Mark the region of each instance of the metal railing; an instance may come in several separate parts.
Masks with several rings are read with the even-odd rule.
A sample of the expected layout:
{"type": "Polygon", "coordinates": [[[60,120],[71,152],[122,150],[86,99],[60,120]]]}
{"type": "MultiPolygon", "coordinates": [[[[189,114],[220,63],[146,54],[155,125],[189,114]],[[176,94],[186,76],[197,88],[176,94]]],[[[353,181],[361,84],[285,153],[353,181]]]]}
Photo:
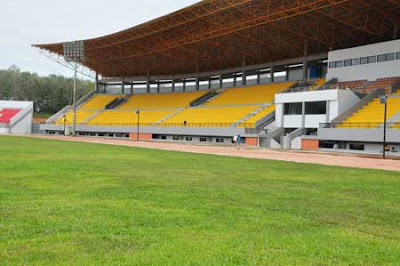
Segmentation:
{"type": "MultiPolygon", "coordinates": [[[[349,129],[353,128],[366,129],[374,129],[383,128],[383,122],[357,122],[352,123],[350,122],[348,123],[322,123],[320,124],[320,128],[338,128],[349,129]]],[[[400,123],[387,123],[387,128],[390,129],[400,129],[400,123]]]]}
{"type": "Polygon", "coordinates": [[[189,123],[159,123],[161,124],[153,123],[99,123],[95,123],[87,125],[88,126],[92,126],[115,127],[138,127],[136,126],[145,127],[183,127],[181,128],[187,127],[210,128],[255,128],[255,124],[253,123],[242,123],[240,124],[236,127],[232,126],[233,123],[191,123],[187,122],[189,123]]]}

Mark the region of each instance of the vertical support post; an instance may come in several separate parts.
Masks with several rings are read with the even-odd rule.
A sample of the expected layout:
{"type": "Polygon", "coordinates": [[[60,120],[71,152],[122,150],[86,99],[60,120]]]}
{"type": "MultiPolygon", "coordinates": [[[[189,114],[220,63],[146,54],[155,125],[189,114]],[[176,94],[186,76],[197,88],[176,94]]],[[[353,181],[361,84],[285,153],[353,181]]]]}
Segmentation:
{"type": "Polygon", "coordinates": [[[270,77],[271,83],[275,82],[275,66],[273,63],[270,68],[270,77]]]}
{"type": "Polygon", "coordinates": [[[124,78],[122,78],[121,85],[121,90],[122,94],[125,94],[125,83],[124,78]]]}
{"type": "Polygon", "coordinates": [[[326,122],[327,124],[330,123],[330,102],[332,102],[328,100],[326,103],[326,122]]]}
{"type": "Polygon", "coordinates": [[[212,84],[211,75],[208,80],[208,89],[211,89],[212,88],[212,84]]]}
{"type": "Polygon", "coordinates": [[[157,85],[157,93],[160,93],[160,80],[158,80],[157,85]]]}
{"type": "Polygon", "coordinates": [[[133,93],[133,83],[131,83],[130,86],[130,91],[132,95],[133,93]]]}
{"type": "Polygon", "coordinates": [[[221,88],[222,90],[223,86],[223,76],[224,75],[220,74],[219,79],[219,88],[221,88]]]}
{"type": "Polygon", "coordinates": [[[147,71],[147,75],[146,88],[147,93],[150,93],[150,75],[149,71],[147,71]]]}
{"type": "Polygon", "coordinates": [[[257,84],[260,84],[261,82],[261,77],[260,70],[257,70],[257,84]]]}
{"type": "Polygon", "coordinates": [[[72,132],[73,136],[76,136],[76,132],[77,108],[76,96],[77,92],[77,71],[78,65],[77,61],[75,61],[74,68],[74,79],[73,96],[73,128],[72,132]]]}
{"type": "Polygon", "coordinates": [[[200,82],[199,77],[196,77],[196,90],[200,90],[200,82]]]}
{"type": "Polygon", "coordinates": [[[305,126],[306,127],[305,121],[305,117],[306,113],[305,115],[306,103],[304,102],[302,102],[302,123],[301,127],[304,133],[305,126]]]}
{"type": "Polygon", "coordinates": [[[173,79],[172,78],[171,83],[172,92],[175,92],[175,80],[173,79]]]}
{"type": "Polygon", "coordinates": [[[247,85],[247,80],[246,71],[245,66],[246,68],[246,55],[243,55],[242,64],[242,85],[245,86],[247,85]]]}
{"type": "Polygon", "coordinates": [[[237,77],[235,73],[233,80],[234,80],[233,85],[235,88],[237,85],[237,77]]]}
{"type": "Polygon", "coordinates": [[[183,88],[183,92],[187,91],[186,90],[186,80],[184,77],[182,80],[183,88]]]}
{"type": "Polygon", "coordinates": [[[137,120],[137,141],[140,141],[140,110],[138,109],[136,110],[137,120]]]}
{"type": "Polygon", "coordinates": [[[95,89],[96,93],[99,93],[99,83],[98,85],[99,81],[99,77],[97,72],[96,71],[95,82],[95,89]]]}
{"type": "Polygon", "coordinates": [[[305,40],[304,47],[303,63],[302,76],[303,80],[306,80],[308,77],[308,42],[306,41],[305,40]]]}
{"type": "Polygon", "coordinates": [[[286,81],[289,81],[290,77],[290,69],[289,65],[286,65],[285,70],[286,68],[286,81]]]}
{"type": "Polygon", "coordinates": [[[398,22],[394,22],[393,38],[395,40],[399,38],[399,24],[398,22]]]}
{"type": "Polygon", "coordinates": [[[196,60],[196,80],[195,89],[196,91],[200,89],[199,73],[199,67],[198,60],[196,60]]]}
{"type": "Polygon", "coordinates": [[[103,93],[106,93],[107,89],[107,83],[103,83],[103,93]]]}

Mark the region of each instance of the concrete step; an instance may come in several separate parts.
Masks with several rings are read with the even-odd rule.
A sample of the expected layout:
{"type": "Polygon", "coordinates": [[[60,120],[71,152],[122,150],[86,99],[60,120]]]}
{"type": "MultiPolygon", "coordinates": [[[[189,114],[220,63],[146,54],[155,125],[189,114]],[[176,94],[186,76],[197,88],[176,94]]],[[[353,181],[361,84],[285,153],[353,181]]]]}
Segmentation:
{"type": "Polygon", "coordinates": [[[85,125],[90,121],[105,111],[103,110],[99,110],[99,111],[89,117],[85,120],[78,125],[85,125]]]}
{"type": "Polygon", "coordinates": [[[186,108],[181,108],[179,109],[175,112],[165,117],[159,121],[154,124],[157,125],[158,125],[164,122],[170,118],[178,114],[184,110],[186,108]]]}
{"type": "Polygon", "coordinates": [[[232,124],[231,126],[235,127],[246,121],[257,114],[262,111],[270,105],[271,104],[266,104],[252,112],[244,117],[238,121],[232,124]]]}

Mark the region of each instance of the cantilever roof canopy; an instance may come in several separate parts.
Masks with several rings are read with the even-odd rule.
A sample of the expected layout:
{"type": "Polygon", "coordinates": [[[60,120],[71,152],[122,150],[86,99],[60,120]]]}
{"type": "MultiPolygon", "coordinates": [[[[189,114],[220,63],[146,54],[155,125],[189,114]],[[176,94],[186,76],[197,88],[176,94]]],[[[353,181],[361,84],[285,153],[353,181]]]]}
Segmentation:
{"type": "MultiPolygon", "coordinates": [[[[111,35],[84,41],[86,58],[85,65],[105,77],[127,77],[171,75],[181,75],[205,72],[217,72],[221,70],[265,63],[304,56],[305,52],[309,55],[324,53],[332,50],[389,40],[397,35],[400,15],[400,1],[396,0],[205,0],[196,4],[157,19],[111,35]]],[[[63,55],[63,43],[33,46],[58,54],[63,55]]]]}

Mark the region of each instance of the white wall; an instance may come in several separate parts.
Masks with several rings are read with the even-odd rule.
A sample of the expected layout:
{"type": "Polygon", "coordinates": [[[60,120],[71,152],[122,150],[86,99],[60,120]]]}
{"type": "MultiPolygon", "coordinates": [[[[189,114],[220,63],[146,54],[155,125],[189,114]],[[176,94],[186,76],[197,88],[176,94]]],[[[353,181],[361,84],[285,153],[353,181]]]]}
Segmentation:
{"type": "Polygon", "coordinates": [[[313,102],[324,101],[328,102],[326,115],[305,115],[304,120],[305,128],[318,128],[320,123],[328,123],[353,106],[360,100],[351,90],[326,90],[324,91],[317,91],[301,92],[277,94],[275,98],[276,110],[276,125],[280,128],[301,128],[303,123],[303,119],[302,115],[284,115],[284,103],[294,103],[313,102]]]}
{"type": "MultiPolygon", "coordinates": [[[[368,80],[372,81],[379,78],[400,76],[400,60],[393,60],[395,61],[379,62],[368,64],[336,68],[328,68],[327,79],[337,78],[340,81],[368,80]]],[[[328,57],[329,62],[339,61],[344,60],[390,53],[395,53],[400,52],[400,39],[392,41],[357,47],[329,52],[328,57]]]]}
{"type": "Polygon", "coordinates": [[[24,134],[24,135],[33,133],[32,132],[32,128],[33,112],[28,112],[26,116],[25,116],[14,125],[11,126],[10,131],[11,134],[24,134]]]}
{"type": "Polygon", "coordinates": [[[10,108],[11,109],[15,108],[16,109],[23,109],[11,119],[10,124],[10,129],[0,129],[0,134],[9,134],[7,133],[16,134],[32,134],[33,108],[33,102],[10,101],[0,101],[0,109],[10,108]]]}

